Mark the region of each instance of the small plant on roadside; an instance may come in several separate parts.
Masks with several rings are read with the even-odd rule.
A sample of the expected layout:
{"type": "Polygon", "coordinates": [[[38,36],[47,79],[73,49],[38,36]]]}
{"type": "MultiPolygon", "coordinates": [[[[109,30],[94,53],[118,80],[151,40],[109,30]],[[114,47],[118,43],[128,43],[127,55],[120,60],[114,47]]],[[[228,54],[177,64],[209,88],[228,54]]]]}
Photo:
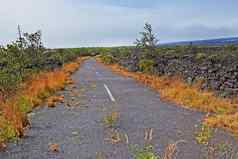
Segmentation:
{"type": "Polygon", "coordinates": [[[232,150],[232,145],[229,144],[225,142],[221,142],[217,144],[215,148],[217,152],[224,153],[231,152],[232,150]]]}
{"type": "Polygon", "coordinates": [[[119,119],[120,115],[120,113],[115,111],[113,112],[112,112],[106,115],[103,120],[105,124],[106,125],[110,127],[111,127],[115,126],[119,119]]]}
{"type": "Polygon", "coordinates": [[[112,144],[116,144],[122,142],[122,140],[123,134],[119,132],[119,131],[115,129],[112,129],[108,131],[108,135],[109,137],[104,140],[111,142],[112,144]]]}
{"type": "Polygon", "coordinates": [[[178,150],[178,149],[177,145],[181,143],[186,143],[186,141],[184,140],[178,140],[177,142],[170,144],[168,144],[164,151],[162,159],[173,159],[173,158],[175,154],[178,150]]]}
{"type": "Polygon", "coordinates": [[[208,125],[204,124],[203,123],[200,127],[198,132],[195,133],[196,137],[195,137],[197,142],[200,144],[205,144],[206,146],[213,135],[213,131],[208,125]]]}
{"type": "Polygon", "coordinates": [[[135,159],[160,159],[158,155],[156,155],[154,151],[154,147],[151,145],[147,145],[142,148],[134,147],[135,151],[134,149],[135,159]]]}
{"type": "Polygon", "coordinates": [[[100,152],[96,152],[96,159],[104,159],[103,154],[100,152]]]}
{"type": "Polygon", "coordinates": [[[4,139],[9,139],[15,141],[16,141],[17,135],[15,129],[10,123],[10,122],[5,119],[1,116],[0,117],[1,122],[0,125],[0,143],[4,142],[6,140],[4,139]]]}

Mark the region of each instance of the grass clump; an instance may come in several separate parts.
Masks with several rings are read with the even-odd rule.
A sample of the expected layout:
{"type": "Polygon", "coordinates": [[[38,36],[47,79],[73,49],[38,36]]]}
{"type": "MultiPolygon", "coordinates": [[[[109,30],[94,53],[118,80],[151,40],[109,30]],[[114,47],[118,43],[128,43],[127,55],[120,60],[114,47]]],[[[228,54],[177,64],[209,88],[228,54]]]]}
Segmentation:
{"type": "Polygon", "coordinates": [[[221,128],[225,129],[232,132],[233,133],[234,133],[238,134],[238,113],[227,113],[229,114],[224,114],[216,115],[209,117],[205,119],[205,123],[209,125],[209,126],[221,128]]]}
{"type": "Polygon", "coordinates": [[[197,60],[201,60],[206,58],[208,56],[204,53],[197,53],[195,56],[196,61],[197,60]]]}
{"type": "Polygon", "coordinates": [[[152,145],[148,145],[144,146],[142,149],[138,148],[134,148],[136,149],[134,153],[135,153],[135,159],[161,159],[155,154],[154,149],[152,145]]]}
{"type": "Polygon", "coordinates": [[[16,132],[14,128],[9,121],[7,121],[4,117],[0,116],[0,121],[1,119],[0,126],[0,143],[4,142],[6,138],[7,139],[10,139],[14,141],[15,141],[17,136],[16,132]]]}
{"type": "Polygon", "coordinates": [[[196,135],[195,139],[196,137],[196,141],[200,144],[204,144],[207,145],[209,141],[209,140],[213,135],[213,131],[208,125],[204,124],[203,123],[200,127],[199,131],[194,135],[196,135]]]}
{"type": "Polygon", "coordinates": [[[111,127],[115,126],[119,119],[120,115],[120,113],[115,111],[113,112],[112,112],[106,115],[103,120],[104,124],[110,127],[111,127]]]}
{"type": "Polygon", "coordinates": [[[17,102],[19,106],[20,112],[25,113],[29,113],[31,110],[30,103],[26,96],[19,96],[17,100],[19,102],[17,102]]]}

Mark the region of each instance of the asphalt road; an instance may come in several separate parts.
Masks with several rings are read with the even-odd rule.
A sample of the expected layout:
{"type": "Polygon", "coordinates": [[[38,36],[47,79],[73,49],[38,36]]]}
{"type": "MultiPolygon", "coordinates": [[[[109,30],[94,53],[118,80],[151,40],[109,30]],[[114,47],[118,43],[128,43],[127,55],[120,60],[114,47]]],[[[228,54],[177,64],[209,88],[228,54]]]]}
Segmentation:
{"type": "MultiPolygon", "coordinates": [[[[170,103],[162,102],[160,99],[159,93],[136,82],[135,80],[112,73],[109,69],[93,60],[87,60],[82,65],[79,71],[73,74],[72,78],[75,82],[75,87],[68,86],[65,90],[57,93],[65,96],[65,103],[59,103],[56,108],[40,107],[35,109],[33,113],[29,114],[31,121],[31,128],[26,131],[26,136],[16,143],[9,143],[7,151],[0,153],[0,159],[94,159],[99,158],[100,154],[106,159],[130,159],[134,158],[133,147],[137,146],[142,147],[144,143],[144,132],[146,128],[151,128],[153,131],[151,143],[154,147],[156,153],[161,155],[165,148],[169,143],[173,143],[179,140],[185,140],[186,142],[177,145],[177,151],[175,155],[176,159],[199,159],[206,158],[207,154],[207,146],[197,144],[194,133],[195,134],[202,119],[204,114],[195,111],[182,108],[170,103]],[[113,128],[121,137],[121,142],[117,143],[113,143],[109,140],[111,135],[111,129],[106,126],[103,119],[109,112],[119,112],[120,116],[118,121],[113,128]],[[59,152],[50,152],[48,146],[51,142],[59,145],[59,152]],[[127,141],[125,136],[129,136],[127,141]],[[70,106],[66,106],[68,102],[70,106]]],[[[210,142],[212,146],[222,144],[231,147],[234,154],[238,145],[238,140],[227,133],[217,130],[210,142]]],[[[223,153],[215,158],[225,159],[223,153]]]]}

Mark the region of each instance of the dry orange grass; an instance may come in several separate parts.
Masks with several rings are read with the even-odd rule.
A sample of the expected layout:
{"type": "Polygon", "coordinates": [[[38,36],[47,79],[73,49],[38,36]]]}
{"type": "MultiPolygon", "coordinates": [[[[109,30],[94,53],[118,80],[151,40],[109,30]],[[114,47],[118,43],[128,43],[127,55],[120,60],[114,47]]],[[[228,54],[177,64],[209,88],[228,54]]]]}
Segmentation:
{"type": "Polygon", "coordinates": [[[78,64],[78,62],[73,62],[75,63],[72,63],[64,65],[63,70],[65,72],[72,73],[78,69],[79,62],[78,64]]]}
{"type": "Polygon", "coordinates": [[[205,112],[209,112],[215,114],[214,116],[209,116],[205,121],[211,126],[224,128],[232,132],[238,133],[238,113],[234,113],[238,107],[238,100],[232,99],[227,99],[215,96],[212,91],[201,91],[201,82],[197,82],[197,83],[191,86],[184,82],[180,77],[176,76],[172,77],[151,75],[143,73],[138,72],[134,73],[135,72],[130,72],[116,64],[108,66],[115,72],[128,77],[131,77],[146,85],[150,86],[150,87],[159,91],[162,99],[173,102],[184,107],[194,109],[205,112]]]}
{"type": "Polygon", "coordinates": [[[49,97],[47,100],[47,103],[48,107],[55,107],[57,103],[61,102],[62,103],[64,99],[64,96],[51,96],[53,97],[49,97]]]}
{"type": "Polygon", "coordinates": [[[221,98],[216,96],[210,91],[201,91],[200,88],[200,84],[198,83],[191,86],[185,83],[181,78],[177,77],[159,76],[142,73],[139,72],[137,73],[130,72],[123,68],[117,65],[109,65],[112,70],[125,76],[131,77],[155,89],[160,91],[160,94],[163,99],[175,102],[180,105],[184,106],[185,107],[195,108],[201,111],[208,112],[231,112],[236,108],[238,107],[238,102],[234,100],[221,98]]]}
{"type": "Polygon", "coordinates": [[[236,134],[238,134],[238,112],[230,114],[228,114],[214,115],[216,116],[209,117],[204,120],[205,123],[211,126],[216,127],[223,128],[236,134]]]}
{"type": "MultiPolygon", "coordinates": [[[[1,111],[0,119],[1,117],[0,124],[0,139],[0,143],[4,141],[5,139],[13,137],[19,137],[23,136],[24,132],[24,128],[29,124],[27,117],[27,113],[31,111],[31,109],[39,105],[45,98],[49,96],[56,91],[64,88],[65,85],[70,78],[69,75],[73,72],[79,67],[81,59],[76,60],[78,61],[64,65],[62,69],[58,69],[48,72],[43,72],[33,75],[20,85],[18,90],[15,95],[10,97],[4,101],[0,101],[0,113],[1,111]]],[[[48,99],[48,102],[61,102],[63,99],[63,97],[52,97],[48,99]]]]}
{"type": "Polygon", "coordinates": [[[21,94],[25,96],[33,107],[38,105],[42,102],[41,99],[48,96],[51,93],[64,88],[65,83],[68,78],[67,74],[64,71],[60,70],[56,70],[56,71],[41,73],[37,75],[34,75],[31,80],[25,83],[23,87],[23,90],[21,94]]]}
{"type": "Polygon", "coordinates": [[[60,146],[58,144],[54,143],[49,143],[48,147],[49,146],[48,148],[50,152],[52,152],[56,153],[60,151],[60,146]]]}
{"type": "Polygon", "coordinates": [[[0,102],[4,100],[4,96],[2,92],[0,92],[0,102]]]}

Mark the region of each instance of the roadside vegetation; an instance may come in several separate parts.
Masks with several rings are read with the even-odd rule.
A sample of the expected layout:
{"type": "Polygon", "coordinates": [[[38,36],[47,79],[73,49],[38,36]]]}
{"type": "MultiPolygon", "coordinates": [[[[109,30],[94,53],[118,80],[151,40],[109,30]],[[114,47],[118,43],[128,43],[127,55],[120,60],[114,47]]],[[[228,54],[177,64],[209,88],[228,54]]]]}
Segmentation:
{"type": "MultiPolygon", "coordinates": [[[[16,141],[18,137],[22,137],[24,134],[24,129],[31,124],[30,123],[27,118],[27,113],[31,112],[32,109],[40,104],[48,97],[58,90],[63,89],[65,84],[69,83],[71,80],[69,75],[78,68],[83,58],[78,58],[87,54],[81,54],[81,50],[77,49],[46,49],[43,45],[41,38],[41,32],[39,31],[32,33],[26,33],[22,34],[19,27],[19,38],[15,41],[5,46],[0,46],[0,149],[3,149],[7,146],[3,143],[8,139],[16,141]]],[[[51,105],[54,105],[55,100],[51,101],[49,100],[51,105]]]]}
{"type": "Polygon", "coordinates": [[[142,37],[136,41],[137,47],[127,47],[111,48],[111,50],[101,54],[100,61],[107,64],[110,64],[111,69],[123,75],[131,77],[159,91],[162,99],[175,102],[177,104],[188,108],[195,109],[208,113],[203,122],[209,126],[223,128],[234,133],[238,133],[238,129],[237,124],[238,120],[237,116],[238,98],[238,46],[234,45],[220,46],[195,46],[191,45],[187,46],[162,46],[158,47],[158,41],[152,32],[152,28],[149,24],[145,24],[145,31],[141,33],[142,37]]]}

